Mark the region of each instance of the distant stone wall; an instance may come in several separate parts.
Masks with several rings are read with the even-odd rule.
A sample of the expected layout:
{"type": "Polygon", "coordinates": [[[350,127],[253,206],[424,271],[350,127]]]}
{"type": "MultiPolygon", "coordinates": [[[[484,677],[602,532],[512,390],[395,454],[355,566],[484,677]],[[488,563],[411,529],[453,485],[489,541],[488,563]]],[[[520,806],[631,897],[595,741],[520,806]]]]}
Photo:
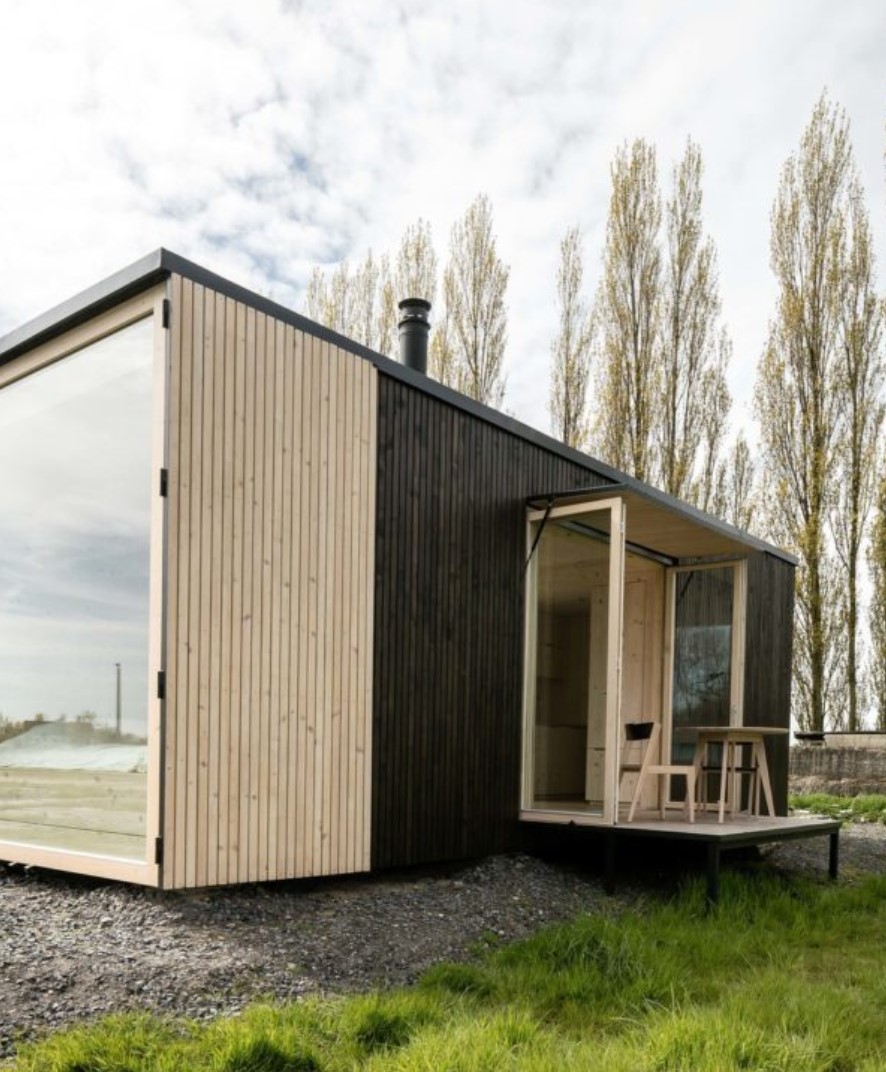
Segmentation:
{"type": "Polygon", "coordinates": [[[844,731],[829,731],[824,734],[825,744],[829,747],[854,749],[861,748],[867,748],[878,749],[886,753],[886,733],[879,731],[860,731],[856,732],[844,731]]]}
{"type": "Polygon", "coordinates": [[[789,788],[791,793],[808,793],[819,792],[850,796],[862,793],[886,793],[886,746],[872,747],[866,742],[863,747],[796,745],[790,749],[789,788]]]}

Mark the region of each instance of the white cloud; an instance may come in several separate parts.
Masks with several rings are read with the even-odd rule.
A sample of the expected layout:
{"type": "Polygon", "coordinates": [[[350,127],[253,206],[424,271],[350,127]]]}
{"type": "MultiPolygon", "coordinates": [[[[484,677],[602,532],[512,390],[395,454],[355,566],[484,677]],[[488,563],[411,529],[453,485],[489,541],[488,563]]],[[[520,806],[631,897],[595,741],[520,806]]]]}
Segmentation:
{"type": "Polygon", "coordinates": [[[394,247],[406,225],[420,215],[431,221],[442,261],[452,222],[481,189],[492,197],[501,252],[511,267],[508,408],[531,423],[546,428],[548,346],[554,323],[554,276],[559,238],[574,220],[585,228],[589,287],[597,280],[606,217],[609,163],[617,145],[640,134],[656,141],[664,180],[689,134],[701,143],[706,161],[706,220],[719,248],[724,314],[736,344],[732,378],[738,418],[743,418],[775,293],[768,267],[768,214],[782,162],[794,147],[823,85],[847,108],[881,253],[886,229],[882,155],[886,96],[886,9],[876,0],[810,0],[609,4],[561,0],[542,6],[523,0],[421,0],[402,8],[380,3],[166,0],[143,6],[96,0],[65,6],[45,0],[6,0],[0,52],[0,117],[6,147],[0,185],[0,330],[13,326],[161,244],[282,301],[298,304],[312,264],[394,247]]]}

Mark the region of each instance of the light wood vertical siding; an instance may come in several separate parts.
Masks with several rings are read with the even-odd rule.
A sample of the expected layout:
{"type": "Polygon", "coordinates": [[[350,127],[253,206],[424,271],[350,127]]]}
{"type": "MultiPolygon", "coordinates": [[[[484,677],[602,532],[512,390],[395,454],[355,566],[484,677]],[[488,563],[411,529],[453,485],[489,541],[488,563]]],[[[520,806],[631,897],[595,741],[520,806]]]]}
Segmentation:
{"type": "Polygon", "coordinates": [[[372,669],[376,458],[376,369],[368,362],[185,278],[170,279],[169,490],[166,628],[167,680],[163,776],[164,831],[162,884],[167,889],[360,871],[369,869],[372,669]]]}

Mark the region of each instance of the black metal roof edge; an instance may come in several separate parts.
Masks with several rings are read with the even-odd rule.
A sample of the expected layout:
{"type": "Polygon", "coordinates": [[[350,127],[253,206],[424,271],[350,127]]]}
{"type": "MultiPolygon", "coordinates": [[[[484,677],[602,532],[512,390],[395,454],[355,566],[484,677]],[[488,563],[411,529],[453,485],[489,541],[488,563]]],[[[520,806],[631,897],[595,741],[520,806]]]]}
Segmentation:
{"type": "Polygon", "coordinates": [[[29,321],[0,338],[0,364],[5,363],[21,353],[88,320],[164,279],[168,273],[162,265],[162,250],[157,250],[29,321]]]}
{"type": "MultiPolygon", "coordinates": [[[[173,252],[162,247],[34,319],[0,339],[0,364],[52,337],[64,332],[174,273],[256,309],[369,361],[381,372],[460,410],[570,461],[614,484],[619,484],[688,516],[699,523],[796,565],[798,560],[792,555],[668,495],[501,412],[476,401],[284,306],[225,278],[173,252]]],[[[574,491],[555,493],[562,497],[574,491]]]]}

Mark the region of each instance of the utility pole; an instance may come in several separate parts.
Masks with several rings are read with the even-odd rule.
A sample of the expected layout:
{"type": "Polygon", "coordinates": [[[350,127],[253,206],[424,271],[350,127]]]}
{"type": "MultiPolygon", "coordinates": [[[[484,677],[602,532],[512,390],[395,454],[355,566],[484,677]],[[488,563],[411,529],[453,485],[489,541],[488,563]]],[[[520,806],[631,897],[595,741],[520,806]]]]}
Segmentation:
{"type": "Polygon", "coordinates": [[[115,663],[116,671],[116,734],[119,740],[122,735],[122,690],[121,686],[122,678],[122,668],[121,663],[115,663]]]}

